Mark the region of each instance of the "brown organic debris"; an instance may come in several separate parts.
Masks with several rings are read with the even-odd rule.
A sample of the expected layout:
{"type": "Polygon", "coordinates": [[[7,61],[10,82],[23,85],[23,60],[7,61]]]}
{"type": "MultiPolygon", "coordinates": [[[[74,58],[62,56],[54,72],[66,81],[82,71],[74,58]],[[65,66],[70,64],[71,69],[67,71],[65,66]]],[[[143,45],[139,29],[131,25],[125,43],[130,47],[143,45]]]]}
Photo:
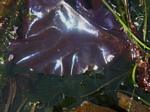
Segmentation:
{"type": "Polygon", "coordinates": [[[118,105],[122,108],[128,111],[133,112],[150,112],[150,107],[143,105],[140,103],[127,96],[122,93],[118,92],[117,95],[117,96],[120,100],[119,99],[119,104],[118,105]]]}
{"type": "Polygon", "coordinates": [[[85,101],[81,104],[82,105],[68,112],[116,112],[116,111],[109,108],[102,107],[91,103],[86,101],[85,101]]]}

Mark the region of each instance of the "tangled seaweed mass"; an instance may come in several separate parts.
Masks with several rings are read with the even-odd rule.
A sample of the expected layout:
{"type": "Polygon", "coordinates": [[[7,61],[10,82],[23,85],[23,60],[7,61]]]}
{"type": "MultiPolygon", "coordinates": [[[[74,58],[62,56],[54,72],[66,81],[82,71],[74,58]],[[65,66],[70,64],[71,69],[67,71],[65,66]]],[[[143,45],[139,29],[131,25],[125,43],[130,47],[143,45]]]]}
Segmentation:
{"type": "Polygon", "coordinates": [[[106,67],[114,63],[121,54],[127,58],[133,60],[139,59],[140,55],[140,50],[136,47],[134,43],[129,41],[126,33],[122,29],[122,27],[110,11],[104,7],[104,4],[100,1],[92,2],[91,6],[88,6],[84,0],[75,0],[76,7],[71,6],[70,4],[63,0],[29,0],[27,4],[27,8],[28,14],[24,19],[23,24],[23,31],[21,36],[17,39],[11,39],[7,52],[7,60],[17,64],[23,67],[28,67],[40,73],[60,75],[72,75],[85,73],[87,71],[95,70],[101,67],[106,67]]]}
{"type": "Polygon", "coordinates": [[[145,91],[149,91],[150,93],[150,74],[149,76],[150,72],[150,64],[149,59],[150,57],[148,56],[142,59],[138,62],[138,66],[136,71],[137,75],[137,79],[139,87],[145,90],[145,91]]]}

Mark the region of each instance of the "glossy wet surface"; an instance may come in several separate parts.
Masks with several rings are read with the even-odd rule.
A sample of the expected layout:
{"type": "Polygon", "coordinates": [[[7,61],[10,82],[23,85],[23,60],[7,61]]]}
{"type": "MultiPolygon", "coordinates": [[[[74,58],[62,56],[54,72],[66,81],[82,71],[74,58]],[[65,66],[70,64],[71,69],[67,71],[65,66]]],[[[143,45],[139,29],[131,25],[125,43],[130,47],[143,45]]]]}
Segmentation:
{"type": "MultiPolygon", "coordinates": [[[[24,27],[22,28],[18,22],[19,28],[17,32],[19,36],[16,40],[11,38],[7,57],[8,63],[0,62],[0,86],[1,90],[0,103],[0,111],[9,110],[11,112],[15,112],[21,109],[22,112],[27,112],[32,111],[39,112],[49,112],[53,111],[60,112],[64,109],[70,109],[78,106],[82,104],[82,102],[87,101],[97,105],[113,109],[114,110],[123,112],[126,110],[119,108],[117,94],[119,92],[126,94],[130,99],[134,93],[135,97],[133,99],[142,102],[142,100],[149,102],[150,94],[139,88],[134,88],[130,80],[131,78],[131,71],[135,62],[141,54],[139,49],[132,42],[128,41],[126,35],[119,24],[110,12],[101,3],[96,0],[86,0],[92,2],[90,6],[85,0],[78,0],[74,1],[74,5],[69,2],[61,2],[58,0],[42,0],[34,0],[34,2],[30,1],[27,6],[28,12],[30,12],[27,17],[24,17],[22,22],[24,27]],[[58,75],[70,75],[72,72],[72,76],[55,76],[58,75]],[[59,69],[61,64],[63,65],[63,69],[59,69]],[[50,70],[49,64],[53,65],[50,70]],[[85,72],[87,69],[92,71],[85,72]],[[47,67],[43,66],[47,63],[47,67]],[[79,75],[73,75],[74,74],[81,74],[79,75]]],[[[143,73],[139,79],[143,81],[143,75],[148,75],[143,73]]],[[[14,14],[10,13],[11,19],[14,14]]],[[[133,4],[138,2],[133,0],[133,4]]],[[[140,74],[144,70],[142,67],[140,74]]],[[[137,14],[136,12],[131,14],[137,14]]]]}
{"type": "MultiPolygon", "coordinates": [[[[101,67],[105,67],[110,65],[114,63],[123,52],[127,52],[128,55],[125,57],[136,58],[139,56],[139,52],[137,50],[127,38],[127,34],[124,33],[121,29],[121,25],[117,22],[115,18],[108,9],[97,9],[97,10],[85,8],[86,4],[79,0],[76,1],[76,10],[72,8],[69,4],[64,1],[59,0],[55,1],[45,1],[29,1],[27,9],[28,9],[28,16],[24,19],[23,28],[22,39],[10,40],[10,44],[7,55],[8,61],[13,62],[21,66],[31,68],[36,71],[40,73],[62,75],[68,75],[81,74],[87,71],[96,70],[101,67]]],[[[102,6],[104,4],[99,4],[102,6]]]]}

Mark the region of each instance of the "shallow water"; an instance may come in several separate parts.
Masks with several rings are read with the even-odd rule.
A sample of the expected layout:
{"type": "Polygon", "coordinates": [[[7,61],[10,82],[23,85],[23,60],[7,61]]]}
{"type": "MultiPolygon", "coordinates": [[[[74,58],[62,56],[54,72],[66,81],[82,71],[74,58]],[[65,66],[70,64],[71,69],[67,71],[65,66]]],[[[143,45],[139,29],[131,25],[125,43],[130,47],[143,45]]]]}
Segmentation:
{"type": "MultiPolygon", "coordinates": [[[[128,60],[123,56],[121,54],[112,65],[104,68],[99,68],[98,70],[84,73],[85,74],[70,76],[58,76],[50,74],[38,73],[32,69],[21,67],[13,63],[0,64],[0,87],[1,91],[0,104],[0,111],[6,110],[6,104],[10,103],[10,107],[9,112],[16,112],[22,106],[22,112],[28,112],[32,110],[35,103],[38,105],[35,109],[35,112],[61,112],[62,108],[66,108],[70,109],[80,105],[84,101],[88,101],[98,105],[114,109],[114,110],[123,112],[124,110],[119,107],[118,104],[117,92],[122,92],[131,97],[134,89],[133,85],[130,80],[131,78],[131,72],[134,61],[128,60]],[[19,105],[24,101],[27,101],[21,106],[19,105]]],[[[139,88],[136,88],[134,94],[144,99],[148,102],[150,102],[150,95],[139,88]]],[[[21,31],[17,32],[20,33],[21,31]]]]}

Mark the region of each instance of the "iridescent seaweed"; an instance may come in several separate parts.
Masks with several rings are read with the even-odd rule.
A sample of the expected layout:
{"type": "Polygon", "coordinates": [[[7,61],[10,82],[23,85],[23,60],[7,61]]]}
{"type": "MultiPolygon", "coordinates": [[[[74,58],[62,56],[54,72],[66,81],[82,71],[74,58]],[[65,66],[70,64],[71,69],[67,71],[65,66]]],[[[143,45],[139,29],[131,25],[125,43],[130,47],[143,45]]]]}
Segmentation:
{"type": "MultiPolygon", "coordinates": [[[[24,67],[28,67],[33,69],[38,72],[43,73],[53,74],[60,75],[68,75],[81,74],[87,71],[96,70],[97,68],[109,66],[109,65],[114,63],[121,54],[124,54],[127,58],[131,59],[140,58],[140,50],[134,46],[136,45],[130,42],[127,37],[127,34],[121,30],[122,26],[116,20],[112,13],[107,9],[101,8],[96,10],[86,7],[86,3],[81,0],[76,0],[76,8],[74,9],[67,3],[62,0],[33,0],[28,2],[27,8],[29,13],[25,19],[24,17],[23,30],[21,39],[10,40],[10,44],[8,48],[7,55],[7,60],[17,64],[24,67]]],[[[99,7],[104,7],[101,2],[99,7]]]]}

